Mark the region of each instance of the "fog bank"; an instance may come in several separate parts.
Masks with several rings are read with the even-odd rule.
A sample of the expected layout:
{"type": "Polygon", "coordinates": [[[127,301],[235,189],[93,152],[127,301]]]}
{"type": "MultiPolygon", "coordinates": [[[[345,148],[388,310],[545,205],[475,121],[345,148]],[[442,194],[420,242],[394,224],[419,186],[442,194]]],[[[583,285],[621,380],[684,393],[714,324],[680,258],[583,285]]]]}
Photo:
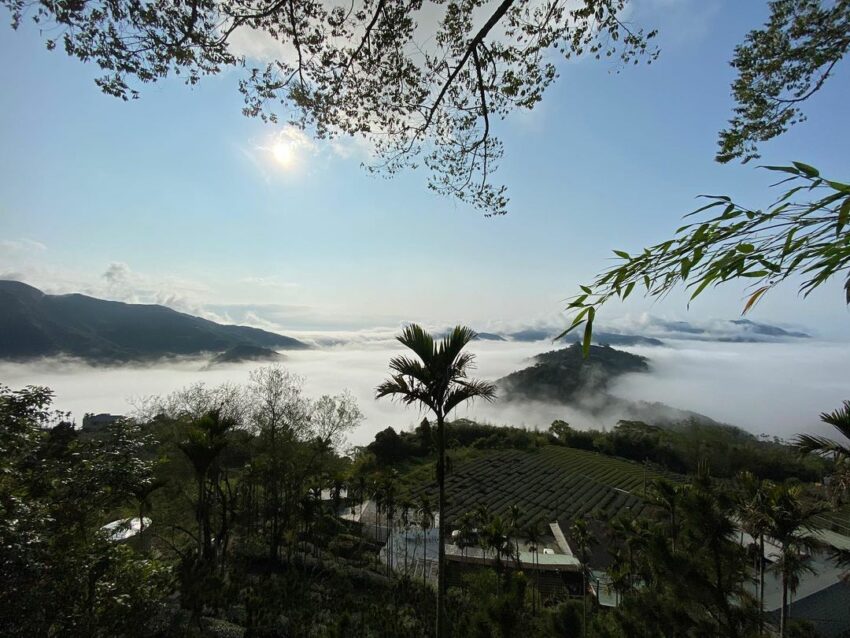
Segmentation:
{"type": "MultiPolygon", "coordinates": [[[[818,413],[834,409],[850,396],[847,371],[850,344],[809,341],[802,343],[734,343],[678,342],[664,347],[622,348],[650,358],[651,373],[625,375],[611,387],[612,393],[627,399],[662,402],[678,408],[696,411],[720,421],[736,424],[752,432],[787,437],[800,432],[830,433],[830,429],[819,424],[818,413]]],[[[144,366],[94,367],[79,362],[47,360],[30,363],[0,363],[0,381],[14,388],[34,384],[50,386],[56,392],[56,408],[71,411],[78,424],[85,412],[129,413],[134,399],[164,394],[199,381],[212,385],[225,382],[244,383],[258,362],[235,364],[205,369],[206,360],[167,361],[144,366]]],[[[388,400],[374,401],[374,388],[386,377],[389,358],[403,350],[395,341],[383,340],[288,353],[283,364],[304,377],[307,394],[315,397],[349,388],[359,401],[366,418],[362,426],[350,437],[351,444],[367,444],[376,432],[391,425],[397,429],[413,428],[424,414],[388,400]]],[[[612,412],[594,416],[575,408],[538,403],[477,403],[457,411],[456,415],[495,423],[545,428],[558,417],[578,427],[612,427],[620,415],[612,412]]],[[[549,342],[526,343],[481,341],[470,345],[478,356],[476,376],[494,380],[529,364],[528,357],[554,348],[549,342]]]]}

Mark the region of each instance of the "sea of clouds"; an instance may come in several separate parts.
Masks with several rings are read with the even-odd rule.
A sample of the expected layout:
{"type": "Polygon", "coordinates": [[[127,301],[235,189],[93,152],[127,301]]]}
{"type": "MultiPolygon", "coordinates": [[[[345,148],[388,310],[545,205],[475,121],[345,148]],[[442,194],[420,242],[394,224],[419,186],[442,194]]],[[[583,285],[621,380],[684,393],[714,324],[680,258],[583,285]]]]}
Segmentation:
{"type": "MultiPolygon", "coordinates": [[[[788,438],[800,432],[834,433],[818,421],[819,412],[835,410],[850,394],[847,371],[850,344],[805,339],[763,343],[737,343],[679,339],[666,341],[664,346],[622,348],[650,358],[651,372],[624,375],[611,387],[611,393],[626,399],[663,403],[678,408],[696,411],[719,421],[735,424],[753,433],[788,438]]],[[[143,366],[97,367],[71,360],[45,360],[27,363],[0,362],[0,381],[13,388],[33,384],[50,386],[55,392],[57,408],[70,411],[79,424],[85,412],[129,414],[139,401],[151,396],[162,395],[200,381],[210,385],[247,382],[249,372],[262,364],[244,363],[207,368],[207,359],[167,360],[143,366]]],[[[314,397],[349,389],[357,398],[366,419],[350,437],[351,444],[367,444],[383,428],[411,429],[424,417],[423,413],[386,399],[376,402],[373,389],[386,377],[388,360],[404,349],[390,338],[392,331],[372,330],[353,338],[349,335],[312,335],[316,342],[335,343],[303,351],[287,352],[283,365],[303,377],[307,393],[314,397]]],[[[459,409],[454,416],[472,418],[499,425],[504,424],[546,429],[554,419],[563,419],[578,427],[611,428],[622,415],[613,410],[591,415],[581,409],[542,403],[477,403],[459,409]]],[[[493,380],[530,364],[534,355],[560,346],[550,342],[478,341],[469,346],[477,356],[477,376],[493,380]]]]}

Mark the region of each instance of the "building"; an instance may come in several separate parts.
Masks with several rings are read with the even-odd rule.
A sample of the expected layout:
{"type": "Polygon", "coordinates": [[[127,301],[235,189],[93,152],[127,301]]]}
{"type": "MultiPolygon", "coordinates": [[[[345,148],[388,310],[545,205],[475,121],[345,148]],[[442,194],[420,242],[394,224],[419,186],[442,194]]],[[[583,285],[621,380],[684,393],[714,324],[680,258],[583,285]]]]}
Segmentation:
{"type": "Polygon", "coordinates": [[[83,418],[82,423],[82,428],[84,432],[94,434],[102,431],[109,426],[124,420],[126,417],[122,415],[115,415],[107,413],[94,414],[90,413],[86,413],[83,418]]]}

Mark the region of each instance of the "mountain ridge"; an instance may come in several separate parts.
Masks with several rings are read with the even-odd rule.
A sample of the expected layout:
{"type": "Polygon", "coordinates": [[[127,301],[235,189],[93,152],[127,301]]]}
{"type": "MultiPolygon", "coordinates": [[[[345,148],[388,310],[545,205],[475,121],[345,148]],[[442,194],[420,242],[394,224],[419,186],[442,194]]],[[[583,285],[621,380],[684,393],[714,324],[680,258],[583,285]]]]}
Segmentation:
{"type": "Polygon", "coordinates": [[[0,280],[0,359],[23,360],[65,355],[95,362],[123,362],[148,360],[172,356],[185,356],[225,352],[237,346],[250,346],[269,349],[308,349],[309,345],[290,337],[247,326],[221,324],[155,304],[134,304],[105,300],[77,293],[52,295],[19,281],[0,280]]]}

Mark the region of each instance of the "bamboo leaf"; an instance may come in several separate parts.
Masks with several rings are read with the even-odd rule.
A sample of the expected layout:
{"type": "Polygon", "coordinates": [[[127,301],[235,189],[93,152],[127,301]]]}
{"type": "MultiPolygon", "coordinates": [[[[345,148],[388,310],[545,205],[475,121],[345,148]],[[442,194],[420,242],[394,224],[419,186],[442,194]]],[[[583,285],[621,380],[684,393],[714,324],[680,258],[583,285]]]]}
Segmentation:
{"type": "Polygon", "coordinates": [[[840,235],[844,227],[850,220],[850,197],[846,197],[839,210],[838,219],[836,227],[836,236],[840,235]]]}
{"type": "Polygon", "coordinates": [[[585,359],[589,355],[592,332],[592,328],[595,310],[591,307],[586,321],[585,328],[582,348],[585,359]]]}
{"type": "Polygon", "coordinates": [[[702,283],[697,287],[695,291],[691,296],[689,302],[694,300],[712,281],[715,278],[710,276],[703,279],[702,283]]]}
{"type": "Polygon", "coordinates": [[[815,168],[807,164],[800,162],[793,161],[792,164],[807,176],[812,178],[817,177],[820,175],[819,171],[815,168]]]}
{"type": "Polygon", "coordinates": [[[763,286],[754,292],[749,298],[743,310],[742,315],[746,315],[747,312],[755,305],[763,294],[769,289],[769,286],[763,286]]]}

